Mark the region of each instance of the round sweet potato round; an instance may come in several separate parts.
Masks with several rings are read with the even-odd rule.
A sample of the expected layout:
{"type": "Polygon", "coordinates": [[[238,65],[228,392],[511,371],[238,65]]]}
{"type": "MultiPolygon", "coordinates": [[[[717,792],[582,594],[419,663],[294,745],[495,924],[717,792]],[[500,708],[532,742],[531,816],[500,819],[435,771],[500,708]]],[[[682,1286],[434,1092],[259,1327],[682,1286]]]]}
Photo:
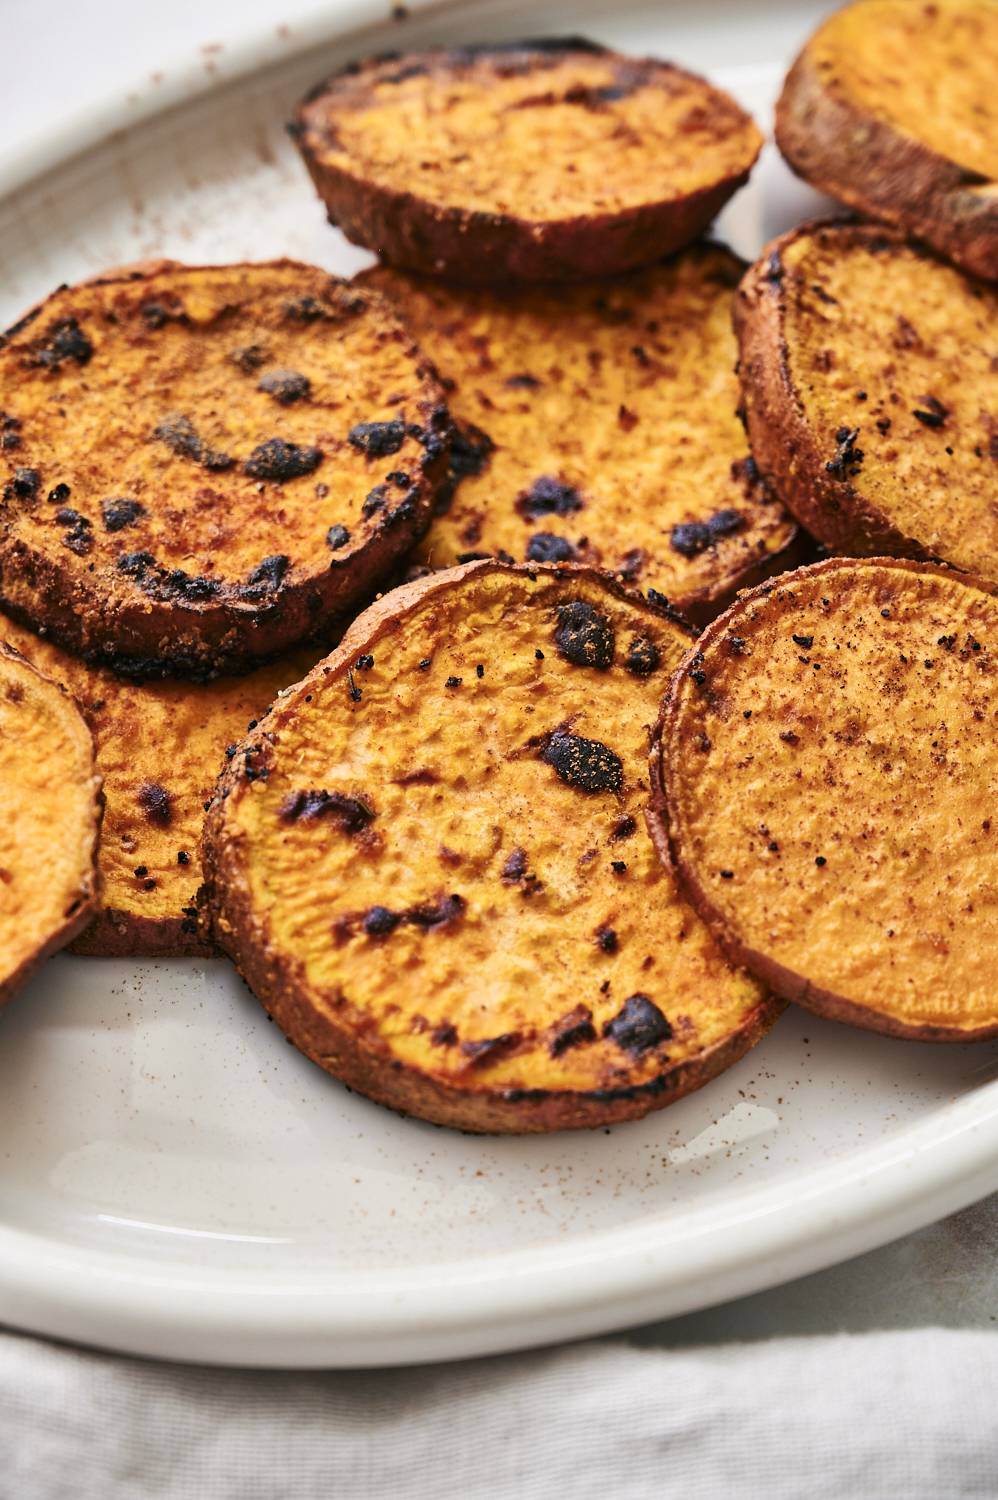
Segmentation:
{"type": "Polygon", "coordinates": [[[782,153],[800,176],[854,208],[897,225],[977,276],[998,277],[998,0],[859,0],[829,17],[808,42],[788,75],[776,113],[776,138],[782,153]]]}
{"type": "Polygon", "coordinates": [[[442,378],[456,428],[449,479],[438,495],[433,522],[417,553],[431,567],[449,566],[485,554],[529,561],[579,561],[660,591],[693,620],[708,620],[741,588],[801,561],[799,529],[757,475],[736,410],[739,399],[731,311],[743,264],[720,245],[701,245],[652,268],[611,280],[497,292],[446,285],[433,279],[376,267],[359,279],[391,298],[442,378]]]}
{"type": "Polygon", "coordinates": [[[629,58],[576,38],[474,46],[365,60],[323,82],[301,103],[291,128],[331,220],[352,240],[400,266],[469,281],[565,279],[612,274],[653,260],[695,239],[739,186],[745,182],[763,141],[753,122],[730,97],[698,77],[658,60],[629,58]]]}
{"type": "Polygon", "coordinates": [[[5,609],[75,652],[143,677],[213,673],[245,667],[314,634],[362,595],[405,554],[427,523],[434,487],[446,461],[446,415],[438,385],[383,300],[308,266],[282,261],[267,264],[192,268],[169,263],[128,270],[56,292],[11,330],[0,346],[0,598],[5,609]]]}
{"type": "Polygon", "coordinates": [[[219,678],[208,682],[164,681],[136,682],[86,663],[10,620],[1,619],[0,634],[37,669],[72,693],[92,730],[104,801],[98,856],[99,885],[91,922],[71,943],[72,952],[97,956],[178,956],[211,952],[197,924],[196,894],[201,883],[200,844],[205,805],[213,790],[226,750],[246,733],[249,721],[261,718],[280,690],[302,677],[320,654],[316,646],[290,652],[244,676],[219,678]]]}
{"type": "Polygon", "coordinates": [[[587,570],[525,569],[487,561],[428,576],[383,598],[356,621],[339,648],[279,702],[231,758],[205,823],[206,900],[217,939],[286,1034],[304,1053],[352,1087],[398,1110],[467,1130],[517,1132],[598,1125],[642,1115],[704,1083],[744,1053],[765,1031],[779,1010],[760,985],[727,962],[656,856],[645,827],[647,736],[665,683],[690,638],[666,613],[587,570]]]}
{"type": "Polygon", "coordinates": [[[4,1002],[44,958],[67,943],[88,923],[96,906],[97,877],[95,863],[101,808],[100,777],[96,774],[91,734],[74,701],[56,684],[44,677],[0,639],[0,1003],[4,1002]]]}
{"type": "Polygon", "coordinates": [[[933,564],[894,559],[834,560],[803,569],[747,594],[710,626],[673,680],[653,753],[654,834],[664,854],[670,849],[688,894],[734,962],[744,963],[777,993],[827,1016],[878,1031],[925,1040],[971,1040],[998,1036],[998,819],[993,811],[998,784],[998,601],[995,587],[933,564]]]}
{"type": "Polygon", "coordinates": [[[743,396],[753,454],[764,477],[808,530],[833,550],[865,556],[881,552],[936,559],[998,581],[998,290],[976,281],[906,242],[897,231],[870,225],[828,223],[802,226],[773,243],[747,275],[736,300],[735,317],[740,352],[743,396]]]}

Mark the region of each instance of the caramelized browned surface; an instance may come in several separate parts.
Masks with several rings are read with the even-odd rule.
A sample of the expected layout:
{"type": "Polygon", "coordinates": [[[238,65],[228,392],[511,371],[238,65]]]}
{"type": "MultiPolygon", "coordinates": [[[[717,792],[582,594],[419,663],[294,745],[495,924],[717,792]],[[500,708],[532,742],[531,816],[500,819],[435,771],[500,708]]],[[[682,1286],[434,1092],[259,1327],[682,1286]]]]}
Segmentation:
{"type": "Polygon", "coordinates": [[[448,566],[474,555],[503,554],[516,560],[580,561],[607,569],[667,595],[679,608],[706,618],[741,584],[777,568],[797,535],[793,522],[755,477],[745,435],[735,413],[739,398],[730,310],[742,263],[720,246],[699,246],[664,264],[623,278],[561,288],[480,292],[378,267],[359,280],[391,297],[441,376],[458,433],[451,453],[452,474],[418,555],[432,567],[448,566]]]}
{"type": "Polygon", "coordinates": [[[656,857],[645,827],[647,734],[666,680],[689,639],[661,613],[591,573],[520,572],[495,563],[432,577],[387,596],[357,621],[340,649],[280,702],[234,757],[206,823],[206,874],[218,940],[296,1045],[351,1086],[397,1108],[469,1129],[538,1130],[642,1114],[706,1080],[751,1045],[776,1013],[760,987],[729,966],[656,857]]]}
{"type": "Polygon", "coordinates": [[[753,450],[760,469],[787,505],[813,534],[834,549],[862,554],[889,551],[937,558],[998,581],[998,292],[910,246],[896,232],[870,225],[815,225],[794,231],[770,247],[747,277],[737,308],[743,389],[753,450]]]}
{"type": "Polygon", "coordinates": [[[95,855],[100,817],[100,782],[94,767],[94,748],[89,731],[73,700],[11,650],[6,630],[0,640],[0,1001],[5,1001],[44,956],[65,944],[85,924],[94,907],[96,886],[95,855]]]}
{"type": "Polygon", "coordinates": [[[139,685],[90,666],[7,619],[0,619],[0,634],[52,680],[64,684],[78,702],[94,734],[97,770],[103,781],[105,804],[98,855],[100,878],[99,905],[92,924],[74,943],[75,952],[141,955],[167,955],[205,951],[197,932],[195,898],[201,880],[200,843],[205,803],[210,797],[228,746],[241,739],[251,718],[261,718],[279,691],[304,675],[318,651],[302,649],[245,676],[200,684],[156,681],[139,685]]]}
{"type": "Polygon", "coordinates": [[[709,627],[673,684],[664,717],[662,768],[673,852],[695,903],[733,954],[781,994],[826,1014],[877,1030],[922,1038],[963,1040],[998,1034],[998,819],[993,815],[998,784],[998,602],[989,588],[932,564],[882,560],[825,562],[750,593],[709,627]]]}
{"type": "Polygon", "coordinates": [[[286,261],[254,266],[191,268],[170,264],[58,291],[9,335],[0,352],[1,591],[6,605],[76,650],[166,671],[241,665],[311,634],[402,556],[425,523],[442,440],[438,390],[386,305],[314,268],[286,261]]]}
{"type": "Polygon", "coordinates": [[[629,58],[577,39],[550,39],[425,52],[356,63],[313,90],[300,107],[293,130],[332,218],[350,237],[380,252],[390,262],[473,280],[505,275],[536,279],[574,275],[626,269],[694,239],[749,172],[762,142],[754,123],[729,96],[694,75],[658,60],[629,58]]]}

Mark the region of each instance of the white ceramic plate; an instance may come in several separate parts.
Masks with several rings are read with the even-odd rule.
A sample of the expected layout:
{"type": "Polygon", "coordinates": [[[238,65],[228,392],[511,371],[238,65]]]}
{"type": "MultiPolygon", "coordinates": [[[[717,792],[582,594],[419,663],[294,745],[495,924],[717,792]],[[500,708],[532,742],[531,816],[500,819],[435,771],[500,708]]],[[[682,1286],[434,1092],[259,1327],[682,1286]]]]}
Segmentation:
{"type": "MultiPolygon", "coordinates": [[[[40,1332],[151,1355],[227,1363],[301,1366],[392,1363],[472,1355],[616,1328],[711,1304],[813,1270],[912,1230],[998,1187],[998,1049],[910,1045],[860,1034],[792,1012],[747,1059],[702,1093],[636,1125],[545,1139],[477,1140],[397,1118],[342,1089],[287,1046],[224,962],[141,963],[57,958],[0,1018],[0,1320],[40,1332]]],[[[822,8],[812,3],[621,4],[611,18],[591,3],[445,7],[397,23],[352,0],[334,23],[314,20],[295,33],[312,51],[273,66],[274,34],[210,64],[242,76],[222,87],[209,71],[173,77],[168,100],[154,88],[64,129],[0,171],[0,324],[58,283],[147,254],[210,261],[292,254],[347,273],[366,260],[330,230],[281,127],[296,96],[352,50],[581,29],[625,48],[651,50],[709,73],[767,122],[785,65],[822,8]]],[[[817,205],[769,151],[719,229],[744,255],[817,205]]]]}

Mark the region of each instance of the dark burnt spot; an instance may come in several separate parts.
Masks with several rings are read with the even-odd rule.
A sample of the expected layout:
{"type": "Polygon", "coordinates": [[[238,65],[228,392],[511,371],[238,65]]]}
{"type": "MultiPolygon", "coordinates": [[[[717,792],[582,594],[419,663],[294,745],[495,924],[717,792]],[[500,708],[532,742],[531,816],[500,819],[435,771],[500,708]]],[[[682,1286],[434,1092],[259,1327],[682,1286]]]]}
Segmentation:
{"type": "Polygon", "coordinates": [[[4,411],[0,411],[0,451],[14,451],[21,447],[22,443],[21,430],[23,425],[20,419],[4,411]]]}
{"type": "Polygon", "coordinates": [[[258,381],[258,389],[271,396],[281,405],[287,406],[308,398],[311,393],[311,385],[309,379],[299,372],[289,369],[278,368],[265,372],[258,381]]]}
{"type": "Polygon", "coordinates": [[[619,565],[616,570],[622,579],[626,581],[633,581],[639,576],[647,560],[645,549],[639,547],[628,550],[622,557],[619,565]]]}
{"type": "Polygon", "coordinates": [[[373,669],[375,662],[374,655],[365,653],[358,656],[354,664],[356,669],[366,671],[373,669]]]}
{"type": "Polygon", "coordinates": [[[656,644],[646,636],[633,637],[629,645],[624,665],[626,669],[634,675],[640,677],[649,676],[659,668],[661,661],[660,651],[656,644]]]}
{"type": "Polygon", "coordinates": [[[372,822],[376,813],[368,801],[341,793],[322,790],[304,790],[287,795],[280,808],[279,815],[283,822],[290,824],[333,819],[344,832],[352,836],[358,834],[372,822]]]}
{"type": "Polygon", "coordinates": [[[349,431],[348,440],[353,447],[370,458],[388,456],[397,453],[404,444],[406,436],[406,427],[402,419],[378,422],[358,423],[349,431]]]}
{"type": "Polygon", "coordinates": [[[637,828],[637,820],[631,815],[625,815],[616,822],[610,835],[610,842],[615,843],[626,840],[634,834],[637,828]]]}
{"type": "Polygon", "coordinates": [[[350,542],[350,534],[348,528],[341,524],[333,524],[328,530],[326,536],[326,542],[331,551],[338,551],[350,542]]]}
{"type": "Polygon", "coordinates": [[[362,515],[365,519],[369,519],[374,515],[384,510],[389,494],[388,486],[383,483],[374,487],[366,496],[362,506],[362,515]]]}
{"type": "Polygon", "coordinates": [[[597,945],[603,953],[616,953],[619,948],[619,938],[617,932],[611,927],[604,924],[596,929],[595,938],[597,945]]]}
{"type": "Polygon", "coordinates": [[[233,351],[229,357],[236,366],[245,373],[252,374],[262,366],[266,358],[266,351],[261,345],[253,344],[233,351]]]}
{"type": "Polygon", "coordinates": [[[750,454],[740,459],[733,461],[730,468],[731,477],[734,482],[741,483],[751,486],[758,484],[761,478],[756,462],[750,454]]]}
{"type": "Polygon", "coordinates": [[[483,472],[495,447],[494,442],[488,434],[473,424],[466,423],[454,427],[449,465],[451,472],[459,478],[478,475],[483,472]]]}
{"type": "Polygon", "coordinates": [[[158,567],[155,559],[152,554],[147,551],[139,551],[125,554],[118,558],[116,566],[118,571],[130,577],[140,579],[148,572],[158,567]]]}
{"type": "Polygon", "coordinates": [[[234,460],[227,454],[210,448],[202,440],[189,418],[180,414],[175,414],[167,417],[154,428],[153,437],[163,443],[171,452],[213,472],[221,472],[232,467],[234,460]]]}
{"type": "Polygon", "coordinates": [[[148,302],[140,306],[139,313],[148,329],[157,330],[163,327],[170,321],[179,322],[187,321],[187,315],[182,305],[177,300],[170,304],[159,302],[148,302]]]}
{"type": "Polygon", "coordinates": [[[574,1047],[596,1041],[596,1033],[590,1009],[583,1004],[579,1004],[553,1024],[549,1033],[548,1049],[551,1056],[555,1058],[574,1047]]]}
{"type": "Polygon", "coordinates": [[[542,476],[535,480],[531,488],[520,495],[515,503],[515,509],[527,521],[535,520],[542,516],[555,515],[561,516],[577,512],[583,508],[583,502],[577,490],[572,486],[550,476],[542,476]]]}
{"type": "MultiPolygon", "coordinates": [[[[152,555],[145,550],[119,556],[116,565],[117,570],[126,576],[133,578],[149,597],[172,602],[178,600],[194,603],[206,602],[218,595],[222,586],[215,580],[199,575],[191,575],[181,570],[170,570],[158,564],[152,555]]],[[[138,675],[163,676],[161,663],[159,670],[150,672],[146,665],[138,675]]],[[[127,659],[121,661],[115,660],[115,671],[127,672],[127,659]]],[[[184,658],[177,658],[178,664],[184,658]]]]}
{"type": "Polygon", "coordinates": [[[534,535],[529,542],[526,552],[526,560],[531,561],[549,563],[571,562],[578,556],[577,550],[573,543],[567,539],[550,533],[541,532],[534,535]]]}
{"type": "Polygon", "coordinates": [[[459,920],[465,913],[467,904],[464,898],[456,893],[442,898],[436,902],[424,903],[414,906],[404,913],[405,921],[424,930],[431,930],[450,925],[459,920]]]}
{"type": "Polygon", "coordinates": [[[70,507],[62,507],[55,513],[54,520],[57,525],[70,527],[71,526],[89,527],[91,524],[89,519],[76,510],[70,507]]]}
{"type": "Polygon", "coordinates": [[[506,387],[510,389],[539,389],[542,383],[538,378],[529,373],[524,372],[511,375],[505,382],[506,387]]]}
{"type": "Polygon", "coordinates": [[[376,938],[389,936],[398,927],[402,920],[402,915],[380,905],[375,905],[369,909],[363,918],[362,924],[365,935],[376,938]]]}
{"type": "Polygon", "coordinates": [[[36,497],[40,484],[41,477],[38,469],[26,467],[17,467],[14,471],[14,475],[5,488],[5,498],[32,499],[36,497]]]}
{"type": "Polygon", "coordinates": [[[50,491],[47,497],[48,503],[62,505],[70,498],[71,492],[70,486],[64,482],[60,482],[50,491]]]}
{"type": "Polygon", "coordinates": [[[924,395],[918,398],[922,407],[914,409],[912,414],[922,425],[934,429],[942,428],[950,414],[949,410],[938,399],[931,395],[924,395]]]}
{"type": "Polygon", "coordinates": [[[627,999],[619,1013],[603,1026],[603,1035],[624,1050],[633,1054],[639,1054],[672,1038],[673,1030],[668,1020],[647,994],[637,993],[627,999]]]}
{"type": "Polygon", "coordinates": [[[285,303],[284,316],[291,321],[308,324],[327,317],[329,313],[318,300],[309,294],[285,303]]]}
{"type": "Polygon", "coordinates": [[[55,321],[46,331],[41,344],[35,349],[34,363],[44,368],[57,368],[70,359],[80,366],[86,365],[93,356],[93,345],[75,318],[71,317],[55,321]]]}
{"type": "Polygon", "coordinates": [[[558,731],[551,735],[541,752],[540,758],[554,769],[561,780],[588,794],[620,791],[623,785],[623,766],[619,756],[603,743],[595,740],[558,731]]]}
{"type": "Polygon", "coordinates": [[[287,555],[279,554],[264,558],[248,575],[246,592],[251,593],[273,592],[279,589],[285,578],[290,566],[290,559],[287,555]]]}
{"type": "Polygon", "coordinates": [[[419,785],[436,785],[439,781],[438,775],[429,768],[420,768],[406,773],[393,779],[393,784],[403,787],[419,785]]]}
{"type": "Polygon", "coordinates": [[[778,285],[782,282],[784,275],[784,270],[781,260],[779,251],[775,250],[770,253],[767,261],[765,273],[765,278],[771,285],[778,285]]]}
{"type": "Polygon", "coordinates": [[[493,1063],[505,1056],[521,1042],[521,1034],[517,1032],[508,1032],[495,1037],[461,1043],[461,1051],[474,1067],[482,1067],[493,1063]]]}
{"type": "Polygon", "coordinates": [[[458,1039],[458,1033],[456,1027],[451,1023],[442,1021],[431,1034],[431,1040],[434,1045],[441,1046],[454,1046],[458,1039]]]}
{"type": "Polygon", "coordinates": [[[170,826],[173,816],[173,800],[170,793],[159,783],[148,781],[139,786],[138,801],[148,822],[157,827],[166,828],[170,826]]]}
{"type": "Polygon", "coordinates": [[[528,860],[525,850],[518,846],[508,856],[502,868],[501,875],[502,882],[514,884],[523,880],[527,873],[528,865],[528,860]]]}
{"type": "Polygon", "coordinates": [[[560,655],[574,665],[606,670],[614,664],[615,636],[611,621],[586,601],[579,599],[557,606],[557,623],[554,633],[554,639],[560,655]]]}
{"type": "Polygon", "coordinates": [[[116,532],[136,524],[146,513],[144,508],[137,500],[129,498],[109,498],[102,502],[102,515],[104,526],[108,532],[116,532]]]}
{"type": "Polygon", "coordinates": [[[88,518],[71,507],[62,507],[56,513],[54,518],[57,525],[68,528],[62,539],[65,546],[76,555],[83,556],[89,555],[93,548],[92,524],[88,518]]]}
{"type": "Polygon", "coordinates": [[[722,509],[703,522],[680,523],[672,527],[670,538],[670,546],[686,558],[693,558],[712,546],[722,537],[733,534],[745,526],[745,516],[733,509],[722,509]]]}
{"type": "Polygon", "coordinates": [[[251,478],[282,483],[311,474],[322,462],[322,453],[318,448],[305,446],[278,438],[273,438],[256,447],[244,465],[244,471],[251,478]]]}
{"type": "Polygon", "coordinates": [[[837,447],[833,458],[826,462],[825,469],[836,478],[843,479],[858,475],[865,456],[864,451],[856,446],[859,429],[842,427],[836,431],[835,438],[837,447]]]}

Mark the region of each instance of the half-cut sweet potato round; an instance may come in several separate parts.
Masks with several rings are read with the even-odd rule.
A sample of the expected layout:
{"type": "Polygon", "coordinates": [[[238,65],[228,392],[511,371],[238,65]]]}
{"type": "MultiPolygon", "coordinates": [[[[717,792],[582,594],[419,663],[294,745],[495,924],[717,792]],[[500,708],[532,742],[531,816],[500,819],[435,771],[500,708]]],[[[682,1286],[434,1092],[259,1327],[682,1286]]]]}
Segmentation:
{"type": "Polygon", "coordinates": [[[101,810],[100,779],[95,770],[92,735],[73,700],[57,684],[45,678],[4,641],[0,639],[0,1003],[6,1001],[45,957],[65,945],[88,923],[96,907],[97,881],[95,862],[101,810]]]}
{"type": "Polygon", "coordinates": [[[861,555],[888,553],[941,560],[998,582],[998,290],[970,278],[905,241],[897,231],[867,224],[824,223],[803,226],[775,241],[746,275],[735,304],[743,396],[752,451],[763,477],[812,534],[832,550],[861,555]]]}
{"type": "Polygon", "coordinates": [[[196,894],[201,883],[200,844],[205,805],[211,795],[226,752],[247,732],[248,723],[262,717],[280,690],[300,678],[316,659],[319,648],[300,648],[244,676],[221,678],[203,683],[168,681],[135,682],[89,665],[9,619],[0,619],[0,632],[31,664],[71,692],[88,722],[94,738],[97,771],[103,782],[104,808],[98,853],[99,887],[89,923],[71,943],[73,952],[97,956],[183,956],[211,952],[197,924],[196,894]]]}
{"type": "Polygon", "coordinates": [[[736,410],[739,400],[731,310],[743,263],[721,246],[701,244],[653,268],[610,280],[498,292],[451,286],[379,267],[358,279],[392,299],[441,377],[456,427],[449,480],[438,495],[433,523],[417,554],[428,566],[449,566],[484,554],[529,561],[575,561],[599,567],[662,593],[693,620],[707,621],[741,588],[803,560],[796,525],[759,479],[736,410]]]}
{"type": "Polygon", "coordinates": [[[54,293],[0,342],[0,596],[4,609],[76,652],[144,678],[241,670],[319,632],[400,560],[428,523],[431,498],[446,460],[446,415],[439,388],[390,308],[381,299],[311,267],[282,261],[258,265],[190,267],[169,263],[123,271],[54,293]]]}
{"type": "Polygon", "coordinates": [[[808,42],[788,75],[776,113],[776,139],[781,150],[797,174],[854,208],[901,227],[975,275],[998,279],[998,26],[997,0],[861,0],[831,15],[808,42]]]}
{"type": "Polygon", "coordinates": [[[467,1130],[517,1132],[600,1125],[642,1115],[699,1086],[745,1053],[779,1011],[760,985],[729,964],[657,859],[644,824],[648,732],[663,686],[690,638],[665,613],[586,569],[524,569],[486,561],[427,577],[384,597],[356,621],[339,648],[278,703],[230,759],[205,824],[206,902],[217,939],[286,1034],[304,1053],[352,1087],[398,1110],[467,1130]]]}
{"type": "Polygon", "coordinates": [[[896,559],[834,560],[803,569],[745,595],[706,631],[673,679],[651,761],[656,792],[651,825],[662,853],[673,855],[688,895],[733,960],[746,965],[777,993],[824,1015],[870,1029],[918,1039],[966,1041],[998,1036],[998,751],[998,601],[996,588],[937,565],[896,559]]]}
{"type": "Polygon", "coordinates": [[[376,251],[392,264],[468,281],[557,280],[613,274],[652,261],[694,240],[747,178],[763,141],[752,120],[729,96],[695,75],[658,60],[629,58],[577,38],[555,38],[381,57],[356,63],[317,86],[300,105],[291,129],[331,219],[353,241],[376,251]]]}

